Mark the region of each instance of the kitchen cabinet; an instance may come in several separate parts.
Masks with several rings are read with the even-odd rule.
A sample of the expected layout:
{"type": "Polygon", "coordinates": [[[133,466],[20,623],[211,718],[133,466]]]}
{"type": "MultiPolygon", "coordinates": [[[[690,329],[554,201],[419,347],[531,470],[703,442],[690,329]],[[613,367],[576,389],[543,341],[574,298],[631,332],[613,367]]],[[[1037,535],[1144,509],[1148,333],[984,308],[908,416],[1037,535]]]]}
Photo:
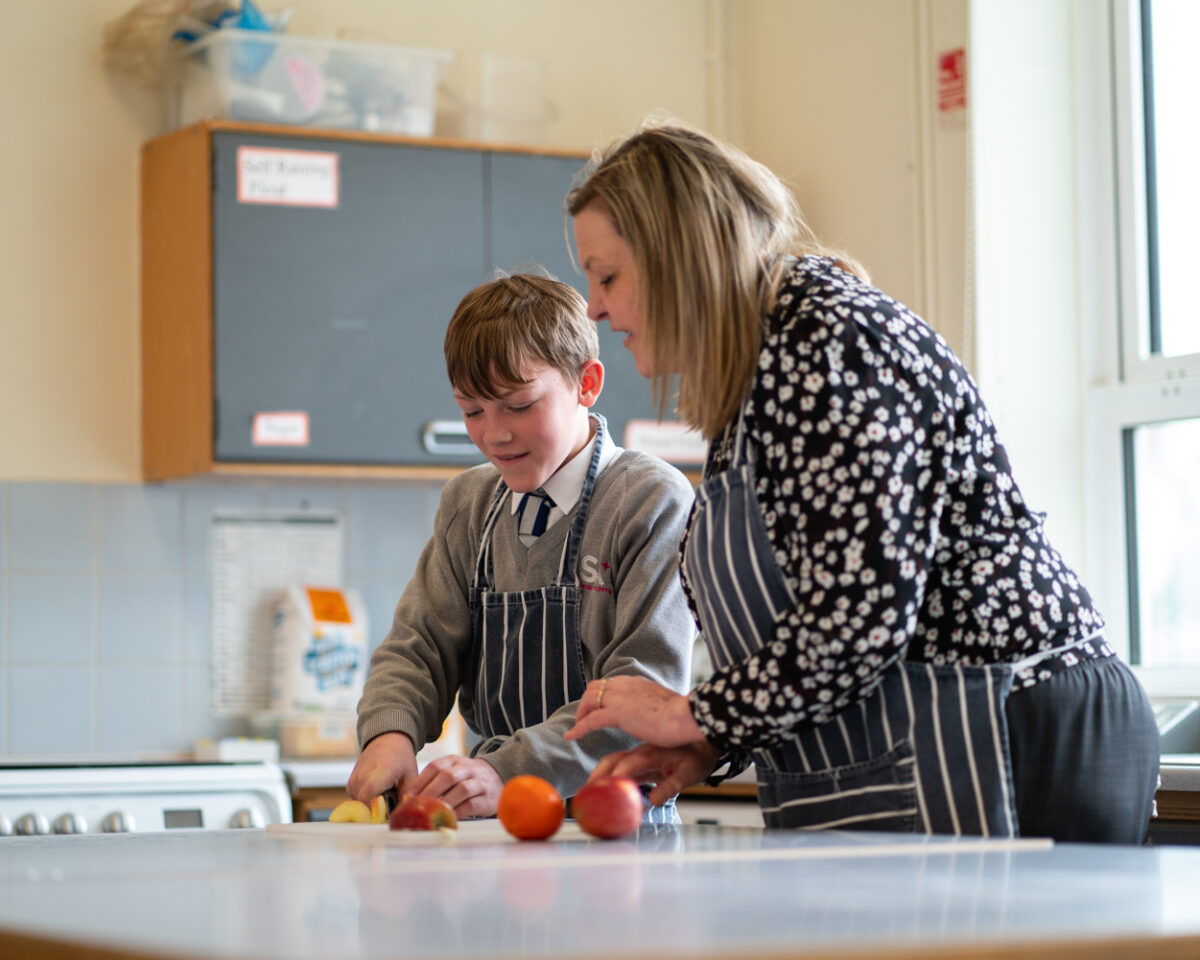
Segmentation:
{"type": "MultiPolygon", "coordinates": [[[[499,269],[516,270],[536,263],[585,292],[567,250],[563,198],[586,159],[580,152],[519,150],[441,140],[209,121],[179,130],[144,145],[142,157],[143,473],[148,481],[197,474],[286,473],[442,476],[483,459],[467,439],[445,373],[442,346],[446,324],[463,294],[499,269]]],[[[619,444],[627,422],[655,420],[650,384],[639,376],[619,337],[603,326],[599,329],[607,382],[596,410],[604,413],[619,444]]]]}

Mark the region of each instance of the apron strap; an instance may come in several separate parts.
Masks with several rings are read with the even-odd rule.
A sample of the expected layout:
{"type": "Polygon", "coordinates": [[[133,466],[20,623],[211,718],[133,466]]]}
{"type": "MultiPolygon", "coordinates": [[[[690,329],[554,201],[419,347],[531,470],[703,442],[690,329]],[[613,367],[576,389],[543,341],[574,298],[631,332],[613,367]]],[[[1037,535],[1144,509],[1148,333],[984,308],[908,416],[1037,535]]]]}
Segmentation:
{"type": "Polygon", "coordinates": [[[604,439],[607,433],[606,419],[601,414],[591,414],[597,422],[595,439],[590,464],[578,502],[575,508],[575,516],[565,542],[555,583],[560,586],[570,581],[578,586],[578,558],[589,513],[590,501],[598,473],[604,439]]]}
{"type": "Polygon", "coordinates": [[[1099,630],[1087,636],[1056,647],[1034,653],[1020,660],[1003,665],[1016,674],[1022,670],[1030,668],[1047,659],[1081,647],[1086,644],[1102,639],[1104,634],[1104,630],[1099,630]]]}

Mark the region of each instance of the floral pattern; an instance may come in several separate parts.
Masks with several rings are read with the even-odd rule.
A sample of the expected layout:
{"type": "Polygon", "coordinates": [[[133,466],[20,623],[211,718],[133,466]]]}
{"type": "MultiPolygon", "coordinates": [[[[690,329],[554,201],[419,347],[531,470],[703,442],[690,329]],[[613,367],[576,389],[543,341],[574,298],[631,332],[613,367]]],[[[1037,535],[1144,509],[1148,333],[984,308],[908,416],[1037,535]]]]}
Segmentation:
{"type": "MultiPolygon", "coordinates": [[[[938,664],[1010,662],[1094,635],[1105,624],[1086,589],[1043,534],[1044,515],[1029,509],[1018,490],[1004,449],[970,375],[942,338],[906,307],[824,258],[806,257],[796,262],[765,325],[757,375],[744,407],[747,442],[755,463],[756,493],[770,543],[795,601],[752,657],[718,671],[691,693],[692,712],[710,740],[724,747],[743,749],[773,745],[797,727],[824,722],[870,693],[883,670],[901,657],[938,664]]],[[[1014,686],[1029,686],[1084,660],[1113,655],[1107,643],[1100,636],[1066,654],[1057,654],[1017,673],[1014,686]]],[[[737,424],[710,446],[706,479],[728,468],[737,424]]],[[[697,608],[685,575],[684,585],[694,616],[697,608]]]]}

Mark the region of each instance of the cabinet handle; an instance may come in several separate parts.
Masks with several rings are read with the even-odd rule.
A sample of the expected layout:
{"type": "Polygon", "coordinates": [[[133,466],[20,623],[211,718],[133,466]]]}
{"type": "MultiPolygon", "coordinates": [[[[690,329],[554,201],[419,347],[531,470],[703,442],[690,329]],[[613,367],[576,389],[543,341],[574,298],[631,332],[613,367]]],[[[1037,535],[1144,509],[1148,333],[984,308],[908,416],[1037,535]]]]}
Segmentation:
{"type": "Polygon", "coordinates": [[[477,454],[478,450],[469,439],[462,440],[468,436],[466,426],[462,421],[452,420],[436,420],[425,423],[422,432],[422,444],[427,452],[436,455],[454,455],[477,454]],[[446,438],[451,438],[448,443],[446,438]]]}

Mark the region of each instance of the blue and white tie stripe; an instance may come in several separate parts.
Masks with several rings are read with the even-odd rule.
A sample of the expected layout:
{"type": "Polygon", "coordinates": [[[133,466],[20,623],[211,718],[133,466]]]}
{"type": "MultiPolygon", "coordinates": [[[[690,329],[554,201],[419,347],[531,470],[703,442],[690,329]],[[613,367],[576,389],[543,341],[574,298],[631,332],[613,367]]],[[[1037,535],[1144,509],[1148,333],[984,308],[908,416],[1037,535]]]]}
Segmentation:
{"type": "Polygon", "coordinates": [[[555,504],[548,494],[539,488],[539,490],[524,494],[518,504],[518,531],[521,542],[526,546],[531,546],[546,529],[550,512],[555,504]]]}

